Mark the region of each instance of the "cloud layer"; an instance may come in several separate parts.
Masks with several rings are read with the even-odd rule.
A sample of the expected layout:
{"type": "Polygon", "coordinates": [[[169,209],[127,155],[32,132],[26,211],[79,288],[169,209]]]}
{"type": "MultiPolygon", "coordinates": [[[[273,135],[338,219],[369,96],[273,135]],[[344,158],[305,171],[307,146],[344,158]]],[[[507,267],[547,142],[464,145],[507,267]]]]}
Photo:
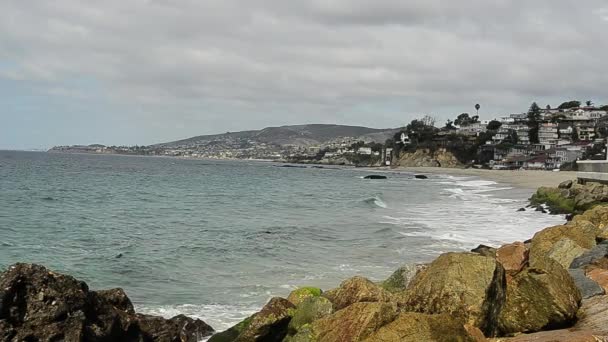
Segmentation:
{"type": "Polygon", "coordinates": [[[400,125],[426,112],[444,120],[481,103],[484,116],[524,110],[532,100],[554,104],[563,99],[606,101],[608,45],[604,37],[608,29],[608,7],[604,1],[521,0],[415,1],[379,0],[117,0],[95,1],[67,0],[8,0],[0,4],[0,98],[7,105],[0,113],[7,125],[0,125],[0,147],[27,147],[30,142],[43,146],[65,143],[151,143],[190,135],[304,122],[331,122],[385,127],[400,125]]]}

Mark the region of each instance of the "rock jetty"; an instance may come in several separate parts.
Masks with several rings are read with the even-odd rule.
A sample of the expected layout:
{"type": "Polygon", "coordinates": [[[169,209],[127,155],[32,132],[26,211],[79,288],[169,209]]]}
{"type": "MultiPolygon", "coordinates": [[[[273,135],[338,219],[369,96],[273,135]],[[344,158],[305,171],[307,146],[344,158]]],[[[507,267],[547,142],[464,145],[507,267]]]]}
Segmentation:
{"type": "MultiPolygon", "coordinates": [[[[287,298],[273,297],[261,310],[227,330],[211,336],[208,342],[409,342],[429,341],[558,342],[608,341],[608,208],[600,197],[594,197],[593,205],[588,202],[574,208],[584,208],[567,223],[541,230],[529,240],[493,247],[481,245],[470,252],[454,252],[442,254],[429,264],[405,265],[384,281],[378,283],[359,276],[345,280],[336,288],[325,291],[310,286],[294,290],[287,298]]],[[[0,275],[0,341],[195,341],[212,333],[213,329],[201,321],[179,316],[169,320],[135,313],[130,302],[122,290],[90,291],[85,284],[70,277],[53,273],[41,266],[17,264],[0,275]]],[[[580,188],[573,183],[558,189],[563,198],[587,197],[579,192],[565,195],[562,191],[580,188]]],[[[598,189],[597,185],[581,185],[586,189],[598,189]]],[[[604,190],[590,190],[592,194],[601,194],[604,190]]],[[[541,194],[557,192],[540,189],[541,194]]]]}

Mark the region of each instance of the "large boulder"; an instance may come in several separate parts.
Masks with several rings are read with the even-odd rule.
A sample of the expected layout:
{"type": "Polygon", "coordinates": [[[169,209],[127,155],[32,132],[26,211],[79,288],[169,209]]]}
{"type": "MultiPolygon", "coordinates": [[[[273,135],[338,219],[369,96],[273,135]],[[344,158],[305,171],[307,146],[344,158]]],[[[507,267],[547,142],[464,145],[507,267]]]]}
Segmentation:
{"type": "Polygon", "coordinates": [[[588,210],[581,214],[575,216],[572,221],[574,223],[581,221],[586,221],[590,222],[598,227],[600,231],[604,228],[608,226],[608,206],[600,205],[588,210]]]}
{"type": "Polygon", "coordinates": [[[287,299],[289,301],[296,306],[297,306],[305,300],[309,298],[316,297],[320,296],[322,294],[322,290],[318,288],[312,287],[302,287],[295,290],[290,293],[287,299]]]}
{"type": "Polygon", "coordinates": [[[257,342],[281,342],[287,336],[288,326],[295,309],[295,306],[287,300],[279,297],[274,297],[260,311],[227,330],[212,336],[208,341],[211,342],[257,342]]]}
{"type": "Polygon", "coordinates": [[[563,267],[568,268],[571,262],[577,257],[581,255],[587,250],[592,249],[596,244],[596,237],[597,227],[589,222],[575,222],[575,223],[547,228],[535,234],[532,240],[529,253],[529,262],[532,267],[537,267],[542,268],[545,260],[552,259],[560,263],[563,267]]]}
{"type": "Polygon", "coordinates": [[[342,282],[338,288],[328,291],[322,294],[333,303],[335,310],[340,310],[354,303],[361,302],[389,302],[393,300],[391,293],[390,293],[366,278],[357,276],[342,282]]]}
{"type": "Polygon", "coordinates": [[[513,242],[515,243],[508,244],[501,247],[496,251],[496,259],[503,267],[508,275],[512,275],[517,273],[521,271],[527,263],[528,259],[528,250],[523,242],[513,242]]]}
{"type": "Polygon", "coordinates": [[[584,269],[576,268],[578,269],[570,269],[568,270],[576,286],[579,290],[583,299],[591,298],[592,297],[605,294],[605,290],[595,281],[591,278],[586,275],[584,269]]]}
{"type": "Polygon", "coordinates": [[[581,300],[581,295],[568,271],[555,261],[549,259],[543,263],[545,268],[527,268],[508,280],[506,288],[506,298],[498,317],[498,328],[500,335],[504,335],[522,332],[535,332],[550,328],[567,327],[574,323],[581,300]]]}
{"type": "Polygon", "coordinates": [[[465,328],[462,322],[455,319],[451,316],[447,314],[439,314],[433,315],[407,312],[401,314],[392,322],[382,327],[365,340],[367,342],[418,342],[422,341],[435,342],[453,342],[476,341],[465,328]]]}
{"type": "Polygon", "coordinates": [[[0,336],[2,341],[112,341],[139,342],[143,341],[194,342],[211,334],[214,330],[203,322],[180,316],[169,320],[159,317],[137,315],[130,301],[122,289],[91,292],[86,284],[69,276],[55,273],[42,266],[27,264],[16,264],[0,275],[0,336]]]}
{"type": "Polygon", "coordinates": [[[494,334],[491,330],[503,299],[504,291],[504,269],[494,258],[472,253],[447,253],[442,255],[430,264],[428,268],[418,274],[410,285],[403,299],[403,310],[431,314],[440,314],[445,313],[482,329],[488,335],[494,334]]]}
{"type": "Polygon", "coordinates": [[[422,264],[409,264],[411,265],[406,265],[399,268],[388,278],[380,284],[382,288],[392,293],[397,293],[406,290],[409,284],[414,277],[422,270],[426,268],[426,265],[422,264]]]}
{"type": "Polygon", "coordinates": [[[288,334],[291,336],[296,335],[303,327],[312,323],[315,321],[330,315],[333,313],[333,305],[329,300],[323,297],[312,297],[308,298],[298,305],[288,326],[288,334]]]}
{"type": "Polygon", "coordinates": [[[352,342],[364,340],[383,326],[393,321],[397,316],[397,308],[394,303],[378,302],[360,302],[354,304],[331,315],[316,321],[310,325],[308,329],[304,329],[296,335],[292,341],[323,342],[352,342]]]}

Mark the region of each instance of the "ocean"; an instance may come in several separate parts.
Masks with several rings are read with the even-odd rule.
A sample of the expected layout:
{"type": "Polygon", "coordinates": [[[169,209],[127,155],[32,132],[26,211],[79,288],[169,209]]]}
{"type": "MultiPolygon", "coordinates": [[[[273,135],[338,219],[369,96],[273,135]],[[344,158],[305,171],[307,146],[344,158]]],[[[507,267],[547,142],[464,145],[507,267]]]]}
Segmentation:
{"type": "Polygon", "coordinates": [[[0,268],[19,262],[37,263],[86,281],[92,289],[123,287],[139,311],[168,317],[181,313],[202,319],[218,330],[225,329],[258,310],[273,296],[285,296],[297,286],[316,286],[328,290],[352,275],[363,275],[373,280],[383,280],[402,264],[430,261],[442,252],[470,250],[480,244],[496,245],[529,238],[539,229],[564,222],[564,218],[531,211],[517,212],[527,201],[531,191],[472,177],[432,175],[426,180],[414,179],[413,174],[387,172],[388,180],[368,180],[361,178],[371,172],[350,168],[287,168],[275,163],[242,161],[191,160],[167,158],[39,153],[0,151],[0,268]]]}

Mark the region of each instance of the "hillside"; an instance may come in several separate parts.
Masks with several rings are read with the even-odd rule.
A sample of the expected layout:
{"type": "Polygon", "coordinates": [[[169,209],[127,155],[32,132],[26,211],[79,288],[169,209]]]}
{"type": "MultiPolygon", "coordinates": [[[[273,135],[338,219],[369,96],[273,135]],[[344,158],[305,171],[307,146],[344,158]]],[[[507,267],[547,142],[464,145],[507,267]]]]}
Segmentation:
{"type": "Polygon", "coordinates": [[[164,148],[191,147],[208,144],[213,141],[224,141],[247,140],[259,143],[263,143],[281,146],[291,145],[300,146],[308,146],[321,144],[334,139],[342,137],[351,137],[368,142],[383,142],[395,133],[397,129],[376,129],[358,126],[354,126],[323,124],[311,124],[307,125],[299,125],[275,127],[268,127],[261,130],[234,132],[229,132],[222,134],[198,136],[186,139],[154,145],[155,147],[164,148]]]}

